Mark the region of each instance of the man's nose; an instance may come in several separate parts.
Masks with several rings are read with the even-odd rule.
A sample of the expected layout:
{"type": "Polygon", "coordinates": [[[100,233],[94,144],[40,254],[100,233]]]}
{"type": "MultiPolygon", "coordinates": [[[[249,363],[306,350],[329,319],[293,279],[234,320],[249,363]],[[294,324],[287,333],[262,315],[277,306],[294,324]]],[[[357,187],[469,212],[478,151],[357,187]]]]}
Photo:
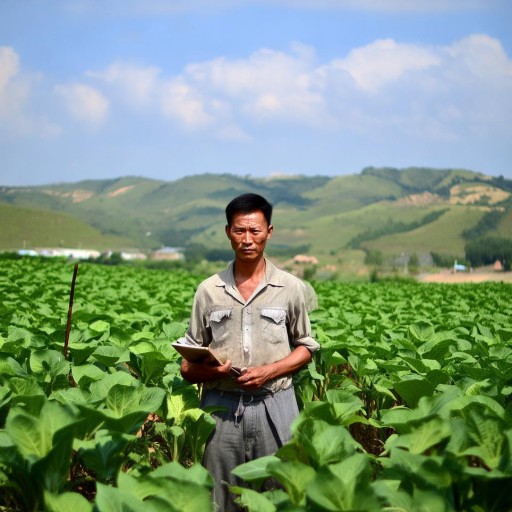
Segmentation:
{"type": "Polygon", "coordinates": [[[243,239],[244,243],[252,243],[252,235],[249,230],[244,233],[243,239]]]}

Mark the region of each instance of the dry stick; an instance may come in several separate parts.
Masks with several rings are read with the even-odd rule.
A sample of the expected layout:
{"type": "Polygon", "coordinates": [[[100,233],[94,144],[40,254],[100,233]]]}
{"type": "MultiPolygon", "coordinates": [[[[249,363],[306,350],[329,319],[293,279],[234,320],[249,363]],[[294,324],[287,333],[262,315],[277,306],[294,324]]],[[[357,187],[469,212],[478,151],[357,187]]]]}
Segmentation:
{"type": "Polygon", "coordinates": [[[74,267],[73,277],[72,280],[71,287],[69,304],[67,322],[65,337],[64,349],[63,354],[64,352],[64,358],[67,359],[69,338],[70,331],[71,327],[71,323],[73,303],[75,285],[78,268],[79,263],[77,262],[74,267]]]}

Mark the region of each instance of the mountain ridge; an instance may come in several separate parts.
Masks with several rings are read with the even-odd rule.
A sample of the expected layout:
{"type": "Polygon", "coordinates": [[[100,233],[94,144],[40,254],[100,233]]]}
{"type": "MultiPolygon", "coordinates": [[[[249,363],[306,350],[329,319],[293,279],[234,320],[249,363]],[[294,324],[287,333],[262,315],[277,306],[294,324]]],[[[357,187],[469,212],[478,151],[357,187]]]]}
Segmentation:
{"type": "MultiPolygon", "coordinates": [[[[38,209],[67,215],[75,218],[97,230],[104,237],[114,237],[125,246],[128,240],[135,247],[147,250],[164,245],[178,246],[199,245],[210,248],[226,248],[224,229],[224,208],[228,201],[240,193],[255,192],[265,196],[274,204],[276,232],[268,248],[292,256],[297,249],[315,255],[323,264],[339,264],[355,258],[361,261],[369,250],[378,250],[390,255],[413,251],[419,253],[434,252],[461,257],[464,253],[465,233],[475,227],[490,212],[495,212],[494,217],[485,230],[485,234],[512,237],[512,221],[511,204],[512,180],[461,169],[367,167],[359,173],[335,176],[275,176],[263,178],[225,174],[206,174],[190,176],[171,181],[134,176],[25,187],[0,187],[0,204],[8,204],[13,208],[38,209]]],[[[0,249],[6,249],[7,242],[2,241],[0,249]]],[[[17,223],[11,211],[11,222],[17,223]]]]}

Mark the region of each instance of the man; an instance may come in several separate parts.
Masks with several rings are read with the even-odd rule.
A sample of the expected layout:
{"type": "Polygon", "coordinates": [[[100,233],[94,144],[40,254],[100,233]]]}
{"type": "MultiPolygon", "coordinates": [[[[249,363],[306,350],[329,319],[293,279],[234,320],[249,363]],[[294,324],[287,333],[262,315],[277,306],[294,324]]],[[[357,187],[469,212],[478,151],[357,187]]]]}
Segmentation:
{"type": "Polygon", "coordinates": [[[238,510],[229,492],[228,485],[240,484],[230,471],[240,464],[273,453],[291,438],[290,426],[298,411],[291,375],[311,360],[312,353],[320,347],[312,337],[306,304],[306,286],[298,278],[278,269],[264,257],[264,249],[273,232],[271,221],[272,205],[258,194],[244,194],[233,199],[226,208],[227,223],[225,230],[234,252],[234,260],[226,270],[209,278],[198,286],[194,300],[190,324],[183,342],[211,347],[224,363],[219,366],[182,361],[181,374],[189,382],[203,384],[202,407],[219,406],[224,409],[213,413],[217,426],[206,446],[203,463],[215,480],[214,501],[222,512],[238,510]]]}

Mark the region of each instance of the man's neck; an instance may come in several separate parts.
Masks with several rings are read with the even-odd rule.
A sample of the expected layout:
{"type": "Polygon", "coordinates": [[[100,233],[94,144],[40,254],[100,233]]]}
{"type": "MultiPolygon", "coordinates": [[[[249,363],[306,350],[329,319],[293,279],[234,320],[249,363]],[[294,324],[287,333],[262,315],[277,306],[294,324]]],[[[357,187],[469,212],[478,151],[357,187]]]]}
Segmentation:
{"type": "Polygon", "coordinates": [[[235,260],[234,269],[234,275],[235,281],[238,287],[241,285],[252,283],[253,286],[260,283],[265,273],[265,259],[263,258],[253,262],[244,262],[239,260],[235,260]]]}

